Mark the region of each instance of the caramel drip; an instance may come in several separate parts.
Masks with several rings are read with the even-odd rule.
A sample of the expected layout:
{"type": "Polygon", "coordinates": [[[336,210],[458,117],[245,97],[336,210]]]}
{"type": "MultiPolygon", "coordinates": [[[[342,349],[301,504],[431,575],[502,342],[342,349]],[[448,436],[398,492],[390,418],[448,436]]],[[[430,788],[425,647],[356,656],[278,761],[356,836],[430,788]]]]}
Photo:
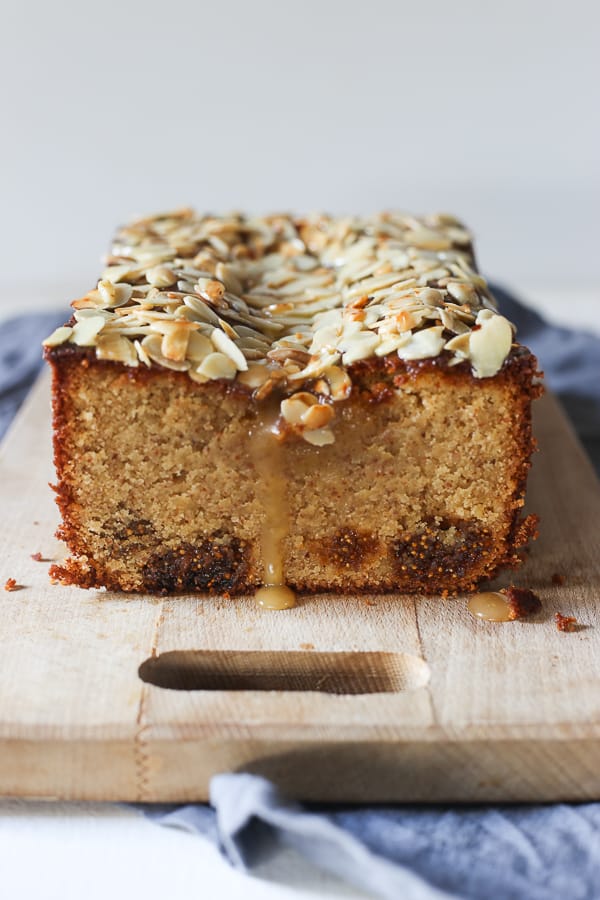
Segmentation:
{"type": "Polygon", "coordinates": [[[511,620],[509,614],[510,610],[508,598],[504,594],[497,592],[483,592],[471,596],[467,607],[470,613],[475,617],[489,621],[500,622],[507,622],[511,620]]]}
{"type": "Polygon", "coordinates": [[[295,606],[295,594],[285,583],[284,565],[282,544],[288,532],[289,513],[287,501],[287,486],[284,472],[282,447],[275,432],[275,424],[279,409],[278,403],[267,405],[250,436],[251,455],[258,475],[256,490],[263,508],[263,521],[260,538],[261,553],[263,561],[263,586],[256,591],[255,598],[258,605],[270,609],[286,609],[295,606]]]}
{"type": "Polygon", "coordinates": [[[261,608],[278,610],[291,608],[296,605],[294,592],[290,588],[285,585],[266,585],[255,591],[255,601],[261,608]]]}

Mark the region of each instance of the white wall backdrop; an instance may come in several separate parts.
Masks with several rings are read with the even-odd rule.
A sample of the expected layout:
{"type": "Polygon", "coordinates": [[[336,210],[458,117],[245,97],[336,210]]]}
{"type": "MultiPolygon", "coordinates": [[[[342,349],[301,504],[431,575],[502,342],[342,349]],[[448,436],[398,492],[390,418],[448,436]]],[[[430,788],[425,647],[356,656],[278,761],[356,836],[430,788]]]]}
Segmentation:
{"type": "Polygon", "coordinates": [[[187,204],[218,211],[232,208],[355,211],[397,206],[419,212],[446,208],[463,216],[478,235],[479,258],[485,273],[513,284],[593,285],[597,283],[600,196],[599,51],[600,5],[594,0],[502,0],[438,0],[403,2],[388,0],[261,0],[220,2],[111,0],[93,3],[71,0],[4,0],[0,38],[0,88],[3,92],[0,141],[1,233],[0,303],[8,306],[34,294],[68,299],[90,285],[114,225],[134,213],[187,204]]]}

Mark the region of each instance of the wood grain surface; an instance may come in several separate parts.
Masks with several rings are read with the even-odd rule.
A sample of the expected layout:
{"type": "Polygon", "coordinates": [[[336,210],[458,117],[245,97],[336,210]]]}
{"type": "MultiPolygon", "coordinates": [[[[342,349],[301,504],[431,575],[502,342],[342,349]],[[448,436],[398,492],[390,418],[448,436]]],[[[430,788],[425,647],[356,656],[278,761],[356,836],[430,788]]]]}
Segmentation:
{"type": "Polygon", "coordinates": [[[0,794],[15,796],[78,799],[156,801],[205,800],[211,775],[224,771],[250,771],[267,775],[295,797],[327,801],[535,801],[600,799],[600,499],[597,481],[556,401],[548,395],[536,404],[536,432],[540,446],[530,478],[528,508],[542,516],[540,535],[525,566],[497,582],[533,588],[542,598],[543,611],[528,622],[488,623],[470,617],[464,597],[447,600],[404,596],[306,597],[293,609],[274,613],[257,608],[251,598],[149,597],[51,585],[47,561],[60,558],[65,550],[53,536],[59,518],[47,482],[52,481],[48,381],[42,376],[0,450],[0,605],[0,794]],[[553,617],[556,611],[577,617],[582,627],[575,633],[558,633],[553,617]],[[1,586],[13,577],[20,589],[6,593],[1,586]],[[554,572],[564,576],[564,585],[552,583],[554,572]],[[46,562],[31,559],[38,552],[46,562]]]}

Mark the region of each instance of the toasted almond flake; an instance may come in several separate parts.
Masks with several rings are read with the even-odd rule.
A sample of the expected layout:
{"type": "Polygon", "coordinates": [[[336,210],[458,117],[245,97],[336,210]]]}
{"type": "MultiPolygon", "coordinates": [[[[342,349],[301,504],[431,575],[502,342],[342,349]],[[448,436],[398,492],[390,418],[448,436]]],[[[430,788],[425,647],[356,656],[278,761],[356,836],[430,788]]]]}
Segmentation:
{"type": "Polygon", "coordinates": [[[93,297],[95,302],[100,302],[103,308],[108,309],[119,307],[127,304],[131,297],[133,292],[132,286],[124,283],[114,284],[108,280],[99,280],[95,293],[91,291],[88,297],[91,301],[93,297]]]}
{"type": "Polygon", "coordinates": [[[236,377],[237,367],[228,355],[220,352],[213,352],[207,356],[195,370],[197,374],[202,375],[211,380],[221,379],[230,380],[236,377]]]}
{"type": "Polygon", "coordinates": [[[150,358],[142,346],[139,340],[134,340],[133,343],[139,359],[148,367],[151,367],[151,360],[150,358]]]}
{"type": "Polygon", "coordinates": [[[117,290],[115,284],[108,280],[100,280],[97,286],[97,290],[103,303],[109,306],[115,299],[117,295],[117,290]]]}
{"type": "Polygon", "coordinates": [[[187,351],[190,333],[188,329],[172,329],[163,335],[161,346],[161,352],[164,357],[172,361],[184,361],[187,355],[187,351]]]}
{"type": "Polygon", "coordinates": [[[433,250],[439,251],[449,249],[452,245],[452,241],[442,233],[423,227],[418,227],[406,233],[406,239],[409,245],[420,249],[433,250]]]}
{"type": "Polygon", "coordinates": [[[304,431],[302,434],[303,439],[314,446],[320,447],[333,444],[335,440],[334,434],[331,429],[326,427],[321,429],[304,431]]]}
{"type": "Polygon", "coordinates": [[[359,332],[348,337],[344,337],[337,346],[343,353],[342,360],[345,366],[366,358],[372,355],[380,342],[379,335],[371,332],[359,332]]]}
{"type": "Polygon", "coordinates": [[[336,349],[327,347],[322,349],[318,355],[313,355],[309,363],[296,375],[288,379],[291,383],[296,383],[309,380],[316,377],[320,376],[327,367],[338,365],[342,354],[336,349]]]}
{"type": "Polygon", "coordinates": [[[229,247],[227,243],[216,235],[212,235],[209,239],[210,243],[220,256],[227,258],[229,254],[229,247]]]}
{"type": "Polygon", "coordinates": [[[352,382],[347,372],[338,366],[329,366],[323,370],[323,375],[327,380],[329,384],[332,398],[337,401],[349,398],[352,388],[352,382]]]}
{"type": "Polygon", "coordinates": [[[271,374],[265,365],[253,364],[254,365],[249,365],[247,370],[238,374],[237,381],[255,390],[265,384],[271,374]]]}
{"type": "Polygon", "coordinates": [[[209,354],[213,352],[213,345],[210,339],[205,335],[193,331],[189,336],[187,348],[187,356],[193,363],[199,363],[206,358],[209,354]]]}
{"type": "Polygon", "coordinates": [[[453,352],[462,358],[467,358],[469,354],[469,349],[470,331],[459,335],[451,339],[445,343],[444,348],[453,352]]]}
{"type": "Polygon", "coordinates": [[[219,319],[219,326],[232,341],[237,341],[239,338],[239,336],[235,329],[226,321],[220,318],[219,319]]]}
{"type": "Polygon", "coordinates": [[[126,264],[114,265],[104,270],[101,280],[106,280],[115,283],[131,280],[136,281],[144,271],[143,266],[132,266],[130,262],[126,264]]]}
{"type": "Polygon", "coordinates": [[[477,294],[472,285],[453,281],[448,281],[446,288],[451,297],[461,304],[477,304],[477,294]]]}
{"type": "Polygon", "coordinates": [[[243,353],[226,333],[216,328],[211,335],[211,339],[214,347],[230,359],[234,364],[238,371],[245,371],[249,368],[243,353]]]}
{"type": "Polygon", "coordinates": [[[177,276],[172,269],[164,265],[159,265],[149,269],[146,273],[146,279],[150,285],[158,287],[169,287],[173,285],[177,282],[177,276]]]}
{"type": "Polygon", "coordinates": [[[96,354],[98,358],[120,362],[131,367],[137,367],[139,363],[138,355],[133,344],[128,338],[116,334],[114,335],[102,335],[97,338],[96,345],[96,354]]]}
{"type": "Polygon", "coordinates": [[[92,317],[102,316],[107,324],[114,318],[114,314],[108,310],[100,309],[83,308],[75,311],[73,315],[76,321],[81,321],[84,319],[92,317]]]}
{"type": "Polygon", "coordinates": [[[315,405],[319,402],[315,396],[306,392],[298,392],[290,397],[282,400],[280,406],[281,414],[286,422],[291,425],[299,425],[303,424],[303,417],[311,406],[315,405]]]}
{"type": "Polygon", "coordinates": [[[243,286],[233,266],[218,262],[215,268],[215,274],[217,279],[225,285],[226,290],[239,295],[243,293],[243,286]]]}
{"type": "Polygon", "coordinates": [[[73,327],[70,341],[79,346],[94,346],[97,336],[104,326],[106,320],[101,316],[93,316],[77,322],[73,327]]]}
{"type": "Polygon", "coordinates": [[[318,403],[310,406],[301,417],[301,423],[308,429],[313,430],[320,429],[328,425],[334,417],[334,411],[332,406],[328,404],[318,403]]]}
{"type": "Polygon", "coordinates": [[[418,300],[427,306],[440,308],[443,303],[443,295],[441,291],[433,288],[426,288],[418,293],[418,300]]]}
{"type": "Polygon", "coordinates": [[[214,303],[218,303],[225,293],[225,285],[218,280],[205,278],[199,278],[196,284],[189,287],[189,290],[196,290],[200,296],[214,303]]]}
{"type": "Polygon", "coordinates": [[[85,309],[98,310],[102,309],[106,304],[98,290],[94,289],[84,296],[85,297],[75,299],[71,302],[71,306],[76,310],[81,310],[85,309]]]}
{"type": "Polygon", "coordinates": [[[193,365],[187,372],[188,376],[194,381],[198,383],[203,384],[209,382],[211,379],[204,375],[198,372],[196,368],[193,365]]]}
{"type": "Polygon", "coordinates": [[[446,308],[442,308],[439,312],[442,322],[446,329],[455,333],[456,334],[464,334],[470,330],[464,322],[450,310],[446,308]]]}
{"type": "Polygon", "coordinates": [[[62,326],[55,329],[43,342],[43,346],[48,347],[53,347],[61,345],[70,339],[73,329],[68,326],[62,326]]]}
{"type": "Polygon", "coordinates": [[[162,337],[158,334],[149,334],[142,340],[141,345],[149,358],[154,362],[163,367],[177,371],[188,371],[191,363],[187,360],[172,360],[164,356],[162,352],[162,337]]]}
{"type": "Polygon", "coordinates": [[[475,376],[479,378],[491,377],[497,373],[501,367],[510,350],[513,338],[511,325],[507,319],[488,310],[483,310],[477,315],[476,324],[480,327],[469,334],[469,355],[475,376]]]}
{"type": "Polygon", "coordinates": [[[184,304],[191,310],[192,310],[198,319],[218,327],[219,322],[219,318],[213,310],[202,300],[200,298],[193,295],[188,295],[183,298],[184,304]]]}
{"type": "Polygon", "coordinates": [[[375,350],[375,355],[379,357],[386,356],[398,350],[409,343],[411,339],[411,335],[409,331],[406,333],[393,335],[390,337],[384,338],[375,350]]]}
{"type": "Polygon", "coordinates": [[[443,326],[434,326],[412,334],[409,342],[400,347],[397,352],[400,358],[406,360],[414,360],[423,359],[439,355],[444,345],[444,340],[442,336],[443,330],[443,326]]]}
{"type": "Polygon", "coordinates": [[[250,337],[240,337],[237,343],[245,355],[247,350],[256,350],[261,351],[262,355],[265,356],[269,350],[269,344],[263,339],[258,339],[250,337]]]}
{"type": "Polygon", "coordinates": [[[312,387],[313,391],[318,395],[325,397],[331,397],[331,388],[328,382],[325,378],[318,378],[314,383],[312,387]]]}

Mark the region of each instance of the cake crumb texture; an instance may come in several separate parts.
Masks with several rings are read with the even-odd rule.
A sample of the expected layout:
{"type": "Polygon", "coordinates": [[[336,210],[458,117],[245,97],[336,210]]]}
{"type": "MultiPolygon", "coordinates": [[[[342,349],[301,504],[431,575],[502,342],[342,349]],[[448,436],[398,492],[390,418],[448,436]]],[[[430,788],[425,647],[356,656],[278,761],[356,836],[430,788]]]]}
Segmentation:
{"type": "Polygon", "coordinates": [[[573,616],[565,616],[559,612],[554,615],[557,630],[563,632],[574,632],[578,630],[579,624],[577,618],[573,616]]]}
{"type": "MultiPolygon", "coordinates": [[[[318,448],[291,434],[281,445],[286,478],[289,526],[283,549],[287,584],[298,591],[455,593],[472,590],[503,567],[519,565],[518,548],[536,534],[536,516],[522,517],[526,477],[534,444],[531,429],[530,400],[537,395],[535,358],[523,348],[515,348],[496,376],[476,380],[467,365],[446,366],[443,357],[432,360],[373,359],[356,362],[351,371],[353,388],[348,398],[338,403],[335,442],[318,448]]],[[[58,532],[73,556],[50,570],[51,577],[63,583],[125,591],[239,593],[251,591],[261,583],[260,533],[265,511],[256,490],[257,475],[249,443],[261,406],[234,381],[193,382],[185,373],[162,368],[130,367],[59,347],[48,356],[53,370],[56,492],[63,522],[58,532]]]]}
{"type": "Polygon", "coordinates": [[[526,618],[539,612],[542,608],[542,604],[540,599],[531,589],[518,588],[514,586],[509,587],[501,590],[500,593],[504,594],[507,598],[509,606],[509,612],[508,616],[510,620],[514,620],[526,618]]]}

